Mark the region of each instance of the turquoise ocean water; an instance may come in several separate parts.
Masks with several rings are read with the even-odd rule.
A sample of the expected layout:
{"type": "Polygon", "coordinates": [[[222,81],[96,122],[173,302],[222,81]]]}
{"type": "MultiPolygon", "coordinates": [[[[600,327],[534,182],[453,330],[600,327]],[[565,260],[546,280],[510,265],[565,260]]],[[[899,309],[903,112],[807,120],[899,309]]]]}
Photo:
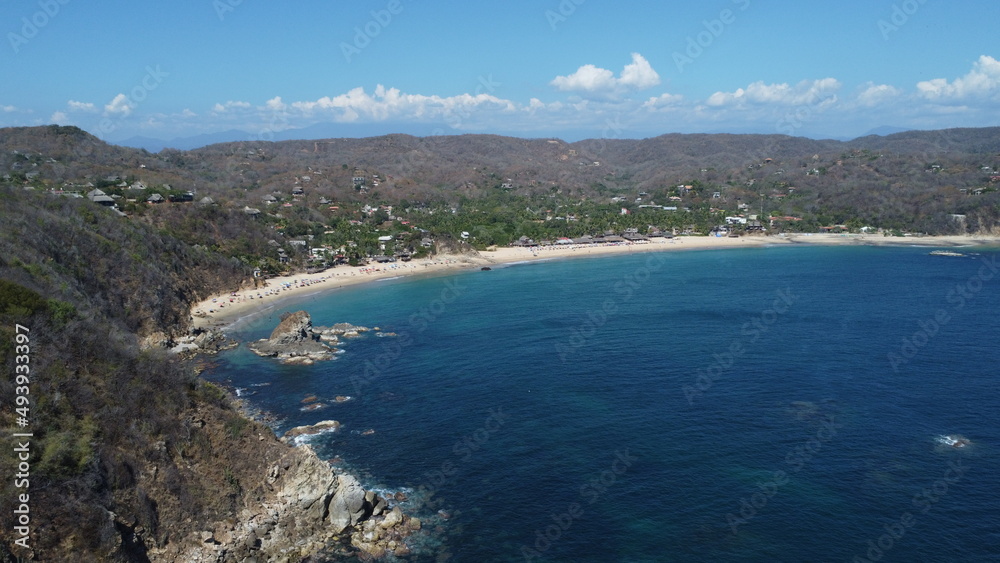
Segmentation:
{"type": "MultiPolygon", "coordinates": [[[[366,486],[409,494],[403,508],[423,518],[425,535],[413,541],[431,559],[447,553],[452,561],[677,561],[876,561],[935,562],[1000,560],[1000,271],[1000,256],[995,249],[964,257],[931,256],[928,248],[784,247],[660,253],[513,265],[440,277],[400,279],[331,291],[283,304],[279,311],[306,309],[317,326],[344,321],[397,333],[395,337],[364,336],[346,343],[336,360],[309,366],[283,366],[240,349],[224,354],[208,377],[238,388],[252,404],[277,416],[276,431],[333,418],[344,426],[311,442],[319,454],[360,475],[366,486]],[[303,397],[316,394],[328,408],[302,412],[303,397]],[[943,444],[941,436],[958,434],[971,441],[964,449],[943,444]],[[349,402],[333,404],[336,395],[352,396],[349,402]]],[[[254,318],[232,329],[243,340],[265,337],[279,321],[274,312],[254,318]]]]}

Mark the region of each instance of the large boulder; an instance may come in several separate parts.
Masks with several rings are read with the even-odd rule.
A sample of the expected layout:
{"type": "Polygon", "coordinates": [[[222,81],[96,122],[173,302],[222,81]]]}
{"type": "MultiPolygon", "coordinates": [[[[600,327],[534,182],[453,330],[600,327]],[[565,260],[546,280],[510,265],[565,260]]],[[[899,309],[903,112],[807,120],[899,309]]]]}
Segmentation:
{"type": "Polygon", "coordinates": [[[334,534],[338,534],[347,528],[355,525],[370,516],[373,507],[366,499],[366,492],[356,478],[347,474],[339,474],[338,479],[338,486],[329,506],[329,521],[334,534]]]}
{"type": "Polygon", "coordinates": [[[227,338],[221,331],[213,330],[204,330],[195,335],[192,342],[198,352],[207,353],[215,353],[233,348],[239,345],[237,341],[227,338]]]}
{"type": "Polygon", "coordinates": [[[289,345],[313,339],[312,332],[312,323],[310,315],[305,311],[299,311],[297,312],[284,315],[280,323],[272,332],[268,340],[273,344],[278,345],[289,345]]]}

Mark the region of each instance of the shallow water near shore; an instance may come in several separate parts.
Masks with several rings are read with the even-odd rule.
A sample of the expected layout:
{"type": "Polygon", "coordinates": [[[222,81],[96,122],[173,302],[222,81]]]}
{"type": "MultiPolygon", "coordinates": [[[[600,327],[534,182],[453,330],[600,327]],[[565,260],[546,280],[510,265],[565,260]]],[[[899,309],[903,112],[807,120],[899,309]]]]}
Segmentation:
{"type": "MultiPolygon", "coordinates": [[[[368,487],[408,491],[409,505],[434,533],[426,548],[462,561],[842,561],[882,559],[888,561],[991,561],[1000,553],[1000,420],[1000,367],[1000,276],[991,270],[996,249],[965,257],[930,256],[926,248],[784,247],[652,254],[522,264],[432,278],[392,280],[317,294],[284,304],[283,310],[308,310],[317,326],[348,322],[398,334],[380,338],[372,332],[344,343],[336,361],[288,367],[239,349],[220,355],[219,367],[205,376],[239,388],[248,402],[277,416],[276,431],[335,418],[343,427],[311,442],[320,454],[360,474],[368,487]],[[970,439],[965,447],[947,446],[940,438],[954,433],[970,439]],[[326,407],[304,411],[302,400],[315,394],[326,407]]],[[[266,337],[278,322],[276,310],[239,324],[233,335],[243,340],[266,337]]]]}

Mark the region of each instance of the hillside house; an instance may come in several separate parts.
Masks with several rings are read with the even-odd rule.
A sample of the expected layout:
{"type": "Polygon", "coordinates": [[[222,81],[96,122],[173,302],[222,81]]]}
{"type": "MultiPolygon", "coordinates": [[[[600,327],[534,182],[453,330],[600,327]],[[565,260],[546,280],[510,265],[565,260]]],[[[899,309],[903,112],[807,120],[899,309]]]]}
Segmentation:
{"type": "Polygon", "coordinates": [[[115,200],[100,189],[93,189],[85,195],[93,202],[106,207],[114,207],[116,204],[115,200]]]}

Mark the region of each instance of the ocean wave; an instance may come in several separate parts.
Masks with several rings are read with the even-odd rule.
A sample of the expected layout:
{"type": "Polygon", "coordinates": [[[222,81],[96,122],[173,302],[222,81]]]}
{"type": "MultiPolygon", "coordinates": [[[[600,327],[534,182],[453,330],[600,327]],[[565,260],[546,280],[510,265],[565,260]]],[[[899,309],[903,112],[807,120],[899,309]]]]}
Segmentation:
{"type": "Polygon", "coordinates": [[[935,441],[939,444],[953,448],[959,449],[968,447],[971,445],[971,441],[967,438],[959,434],[951,434],[947,435],[940,435],[935,438],[935,441]]]}
{"type": "Polygon", "coordinates": [[[336,433],[339,428],[327,428],[314,433],[301,435],[291,438],[291,443],[296,447],[311,443],[320,436],[336,433]]]}

